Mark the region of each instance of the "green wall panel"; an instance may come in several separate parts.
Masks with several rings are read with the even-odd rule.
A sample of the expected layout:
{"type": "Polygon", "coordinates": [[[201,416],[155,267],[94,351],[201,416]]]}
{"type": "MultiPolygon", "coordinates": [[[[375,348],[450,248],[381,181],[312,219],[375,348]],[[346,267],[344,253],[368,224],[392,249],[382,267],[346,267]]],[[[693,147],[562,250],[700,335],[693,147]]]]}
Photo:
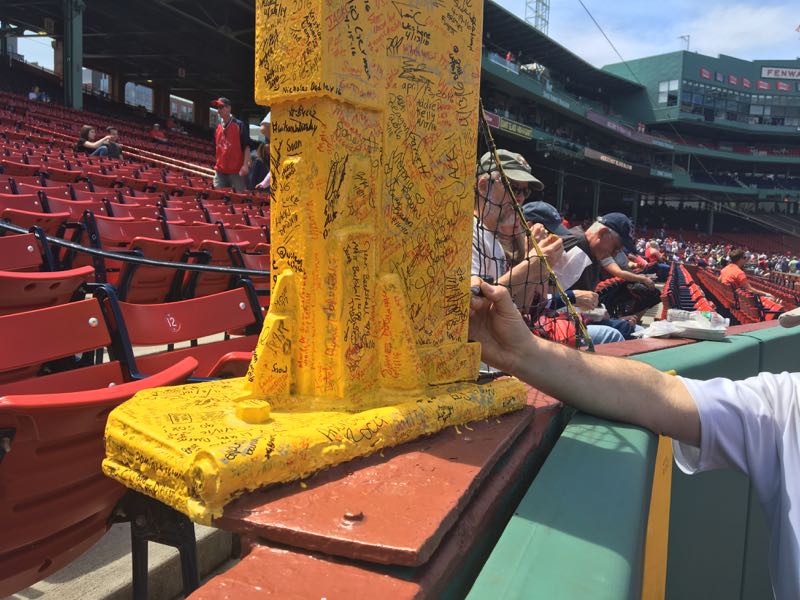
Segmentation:
{"type": "Polygon", "coordinates": [[[588,598],[616,600],[639,597],[641,586],[642,556],[657,440],[655,436],[641,428],[609,422],[578,414],[567,427],[512,517],[467,598],[493,600],[498,598],[531,600],[584,599],[588,598]]]}
{"type": "MultiPolygon", "coordinates": [[[[749,505],[749,481],[744,475],[731,471],[716,471],[687,476],[673,466],[668,562],[667,569],[667,599],[672,600],[704,600],[710,598],[739,598],[742,585],[742,570],[749,505]]],[[[718,377],[741,378],[755,375],[759,368],[760,341],[750,338],[733,336],[721,342],[703,342],[633,357],[663,370],[675,369],[679,375],[699,379],[718,377]]]]}

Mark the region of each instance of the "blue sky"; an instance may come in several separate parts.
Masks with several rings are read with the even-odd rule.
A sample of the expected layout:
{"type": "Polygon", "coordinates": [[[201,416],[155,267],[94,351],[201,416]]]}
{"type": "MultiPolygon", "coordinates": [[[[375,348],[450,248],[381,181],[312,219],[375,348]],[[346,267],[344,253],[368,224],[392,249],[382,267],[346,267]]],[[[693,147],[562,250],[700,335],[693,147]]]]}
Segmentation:
{"type": "MultiPolygon", "coordinates": [[[[673,0],[658,2],[650,0],[583,0],[586,5],[626,60],[683,49],[686,45],[678,36],[690,34],[691,50],[713,56],[721,53],[744,59],[794,59],[800,57],[800,34],[794,30],[800,25],[798,2],[780,1],[673,0]]],[[[619,61],[609,45],[599,32],[577,0],[551,0],[549,33],[551,37],[594,65],[599,66],[619,61]]],[[[19,41],[19,53],[52,69],[52,53],[49,49],[49,40],[28,38],[19,41]]],[[[501,5],[523,19],[525,11],[525,0],[498,0],[501,5]]]]}
{"type": "MultiPolygon", "coordinates": [[[[673,0],[658,2],[650,0],[582,0],[626,60],[684,49],[686,44],[679,36],[690,35],[691,50],[712,56],[722,53],[743,59],[795,59],[800,57],[800,34],[794,30],[800,25],[800,4],[796,1],[777,1],[673,0]]],[[[592,64],[599,66],[620,61],[577,0],[551,0],[549,36],[592,64]]],[[[525,0],[497,0],[506,9],[523,18],[525,14],[525,0]]]]}

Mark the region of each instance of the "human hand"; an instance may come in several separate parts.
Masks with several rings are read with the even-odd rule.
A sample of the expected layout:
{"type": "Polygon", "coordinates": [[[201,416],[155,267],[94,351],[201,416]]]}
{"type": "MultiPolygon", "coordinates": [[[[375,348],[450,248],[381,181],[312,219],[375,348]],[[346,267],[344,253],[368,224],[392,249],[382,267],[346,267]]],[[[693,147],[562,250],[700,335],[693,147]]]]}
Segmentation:
{"type": "Polygon", "coordinates": [[[582,310],[588,311],[592,310],[598,306],[599,297],[598,294],[592,291],[578,290],[574,290],[575,298],[575,305],[582,310]]]}
{"type": "Polygon", "coordinates": [[[529,342],[532,335],[505,287],[491,285],[474,276],[471,281],[471,285],[480,290],[480,295],[473,295],[470,300],[469,340],[481,343],[481,357],[484,362],[504,371],[513,373],[516,367],[516,361],[524,345],[529,342]]]}
{"type": "Polygon", "coordinates": [[[554,234],[550,234],[539,242],[539,248],[550,265],[558,261],[564,253],[563,242],[560,237],[554,234]]]}
{"type": "Polygon", "coordinates": [[[239,175],[243,177],[247,176],[249,172],[249,165],[244,165],[240,168],[239,173],[239,175]]]}
{"type": "Polygon", "coordinates": [[[643,276],[640,279],[640,283],[642,283],[650,289],[655,289],[655,282],[651,279],[649,277],[643,276]]]}

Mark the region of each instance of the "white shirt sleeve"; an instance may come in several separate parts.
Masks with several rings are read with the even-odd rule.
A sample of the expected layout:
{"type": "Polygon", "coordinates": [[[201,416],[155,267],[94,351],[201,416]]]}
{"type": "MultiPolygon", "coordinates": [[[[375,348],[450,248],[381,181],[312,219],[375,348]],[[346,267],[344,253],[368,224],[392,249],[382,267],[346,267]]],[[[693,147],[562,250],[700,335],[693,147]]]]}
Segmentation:
{"type": "Polygon", "coordinates": [[[800,389],[800,375],[785,373],[779,374],[762,373],[755,377],[736,382],[722,378],[700,381],[681,378],[698,407],[701,423],[701,447],[697,448],[673,441],[675,461],[682,470],[689,474],[713,469],[731,467],[762,481],[778,481],[781,459],[779,448],[783,431],[800,389]]]}

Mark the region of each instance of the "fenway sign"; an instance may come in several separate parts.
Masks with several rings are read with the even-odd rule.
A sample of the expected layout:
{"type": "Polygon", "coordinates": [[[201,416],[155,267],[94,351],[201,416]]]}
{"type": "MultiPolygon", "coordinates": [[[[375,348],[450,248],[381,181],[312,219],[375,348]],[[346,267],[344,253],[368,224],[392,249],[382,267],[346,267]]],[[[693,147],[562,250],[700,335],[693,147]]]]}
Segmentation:
{"type": "Polygon", "coordinates": [[[800,68],[770,67],[762,67],[761,74],[761,78],[788,79],[800,80],[800,68]]]}

